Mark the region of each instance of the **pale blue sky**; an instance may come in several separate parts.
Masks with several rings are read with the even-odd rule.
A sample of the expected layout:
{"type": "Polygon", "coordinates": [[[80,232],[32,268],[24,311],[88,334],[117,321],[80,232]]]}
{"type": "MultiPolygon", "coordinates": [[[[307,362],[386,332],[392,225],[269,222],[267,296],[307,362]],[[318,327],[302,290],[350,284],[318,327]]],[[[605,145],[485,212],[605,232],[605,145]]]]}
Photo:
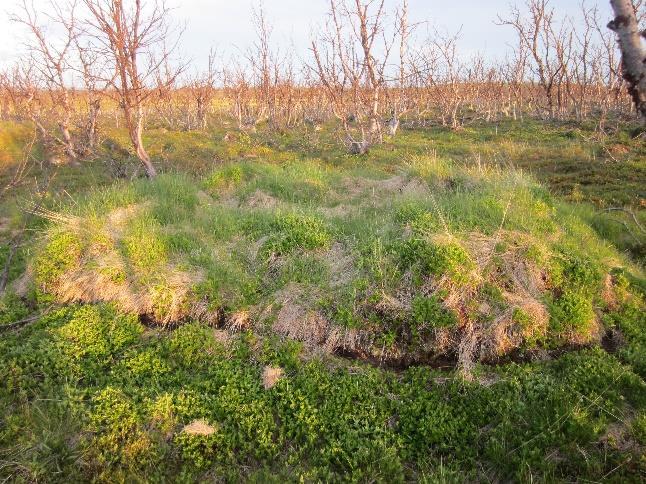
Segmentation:
{"type": "MultiPolygon", "coordinates": [[[[173,20],[186,26],[182,42],[183,55],[193,60],[196,67],[204,63],[211,45],[227,55],[236,52],[235,45],[242,50],[253,41],[254,35],[250,17],[253,5],[258,5],[258,0],[168,0],[169,5],[176,7],[173,13],[173,20]]],[[[430,25],[439,27],[453,32],[462,27],[460,50],[466,56],[479,51],[491,58],[503,57],[509,42],[513,42],[514,36],[511,28],[494,25],[495,16],[508,12],[512,0],[409,0],[411,21],[428,21],[430,25]]],[[[312,29],[322,23],[328,4],[328,0],[264,0],[267,18],[274,28],[273,39],[285,48],[292,45],[298,55],[307,55],[307,47],[312,29]]],[[[0,0],[0,65],[19,59],[23,48],[21,44],[22,28],[9,22],[8,13],[14,10],[15,0],[0,0]]],[[[580,0],[551,0],[557,13],[571,14],[579,9],[580,0]]],[[[586,0],[587,6],[597,5],[605,22],[611,18],[609,2],[605,0],[586,0]]],[[[50,0],[32,0],[36,8],[45,8],[50,0]]],[[[392,10],[399,2],[395,0],[385,0],[392,10]]]]}

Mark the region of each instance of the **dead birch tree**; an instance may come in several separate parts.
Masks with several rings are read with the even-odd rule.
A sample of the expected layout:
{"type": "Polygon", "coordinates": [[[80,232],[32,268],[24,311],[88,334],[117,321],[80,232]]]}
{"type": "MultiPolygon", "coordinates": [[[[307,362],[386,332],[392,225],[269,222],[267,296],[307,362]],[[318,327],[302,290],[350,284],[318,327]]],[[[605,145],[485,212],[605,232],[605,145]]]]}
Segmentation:
{"type": "Polygon", "coordinates": [[[643,42],[646,37],[646,31],[640,33],[635,7],[630,0],[609,0],[616,17],[608,24],[608,28],[616,33],[619,46],[622,56],[622,75],[628,85],[628,89],[636,109],[642,120],[646,123],[646,49],[643,42]]]}
{"type": "Polygon", "coordinates": [[[329,20],[322,34],[311,42],[311,49],[314,59],[313,71],[317,74],[336,117],[341,120],[345,131],[347,145],[351,153],[362,154],[366,152],[371,144],[382,141],[382,127],[380,112],[383,91],[386,87],[386,69],[391,50],[396,39],[396,35],[388,36],[385,28],[386,14],[383,0],[330,0],[329,20]]]}
{"type": "MultiPolygon", "coordinates": [[[[122,0],[82,0],[89,13],[87,32],[93,42],[94,49],[105,59],[107,71],[103,78],[109,81],[111,90],[115,95],[123,113],[125,125],[128,131],[132,146],[137,156],[144,166],[148,177],[155,177],[157,172],[144,146],[143,138],[145,108],[149,100],[155,93],[150,85],[162,67],[167,65],[173,49],[166,48],[171,40],[171,31],[167,22],[169,10],[161,0],[146,4],[140,0],[135,0],[126,3],[122,0]],[[114,77],[108,74],[114,72],[114,77]]],[[[182,67],[176,67],[164,76],[164,84],[155,86],[157,90],[170,88],[182,71],[182,67]]]]}
{"type": "Polygon", "coordinates": [[[196,121],[195,125],[198,129],[205,130],[208,126],[207,115],[211,106],[212,101],[215,95],[216,89],[217,72],[215,63],[216,59],[216,53],[212,48],[209,53],[207,66],[206,70],[195,75],[189,82],[189,88],[191,96],[195,104],[195,117],[196,121]]]}
{"type": "Polygon", "coordinates": [[[527,0],[525,5],[527,10],[527,17],[523,14],[517,6],[512,6],[509,18],[498,17],[499,25],[505,25],[513,27],[516,31],[519,44],[526,48],[533,63],[530,66],[544,93],[550,118],[554,117],[557,98],[557,86],[563,65],[558,56],[558,40],[555,36],[554,29],[554,12],[550,5],[548,0],[527,0]]]}
{"type": "Polygon", "coordinates": [[[48,3],[52,14],[48,16],[50,23],[57,29],[61,31],[61,35],[55,35],[47,31],[39,19],[38,12],[24,0],[20,5],[20,12],[13,16],[12,20],[25,26],[30,34],[30,41],[27,46],[30,53],[30,80],[25,79],[26,84],[31,84],[31,89],[24,89],[32,94],[27,101],[29,116],[39,131],[44,141],[62,147],[69,160],[77,164],[78,155],[71,132],[72,117],[74,112],[71,99],[72,95],[70,86],[71,56],[78,33],[76,26],[74,2],[70,4],[68,9],[64,10],[54,2],[48,3]],[[57,130],[49,129],[49,121],[57,125],[57,130]],[[44,93],[48,99],[41,98],[44,93]]]}

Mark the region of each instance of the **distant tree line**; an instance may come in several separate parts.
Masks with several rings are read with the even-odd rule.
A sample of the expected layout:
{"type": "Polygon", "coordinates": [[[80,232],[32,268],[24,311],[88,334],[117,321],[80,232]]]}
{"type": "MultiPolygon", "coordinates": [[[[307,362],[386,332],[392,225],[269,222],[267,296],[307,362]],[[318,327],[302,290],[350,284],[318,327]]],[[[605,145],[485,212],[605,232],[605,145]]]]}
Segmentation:
{"type": "Polygon", "coordinates": [[[559,16],[550,0],[528,0],[496,18],[499,26],[513,29],[516,39],[504,61],[489,61],[481,54],[465,57],[458,51],[459,32],[451,35],[436,29],[425,35],[422,23],[412,22],[407,0],[390,12],[382,0],[329,0],[328,14],[311,39],[308,58],[298,59],[274,45],[271,26],[262,7],[253,11],[251,18],[257,39],[243,54],[224,61],[212,50],[203,71],[188,70],[186,62],[176,57],[181,32],[170,23],[170,11],[162,0],[143,2],[139,0],[52,0],[46,11],[36,11],[28,0],[22,0],[12,18],[29,32],[28,57],[0,73],[0,115],[2,119],[25,120],[34,124],[41,140],[73,164],[94,151],[100,142],[101,124],[113,123],[127,130],[133,151],[151,177],[157,174],[143,143],[143,130],[147,124],[163,125],[170,129],[204,130],[215,117],[232,117],[240,130],[254,130],[261,123],[276,131],[303,125],[317,130],[324,123],[336,120],[340,140],[351,153],[362,154],[386,136],[395,136],[400,125],[422,127],[437,123],[457,130],[471,122],[530,118],[595,121],[601,134],[609,121],[640,115],[646,119],[646,70],[643,27],[646,15],[643,1],[611,0],[616,18],[602,20],[597,7],[582,2],[577,17],[559,16]]]}

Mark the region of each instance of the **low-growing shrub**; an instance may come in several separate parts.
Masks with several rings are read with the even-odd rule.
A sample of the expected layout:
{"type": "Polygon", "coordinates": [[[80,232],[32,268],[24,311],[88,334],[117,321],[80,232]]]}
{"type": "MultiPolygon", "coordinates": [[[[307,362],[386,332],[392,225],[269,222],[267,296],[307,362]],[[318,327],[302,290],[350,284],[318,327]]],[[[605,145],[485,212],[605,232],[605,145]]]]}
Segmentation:
{"type": "Polygon", "coordinates": [[[0,297],[0,326],[18,321],[26,317],[30,312],[30,311],[25,302],[19,297],[13,293],[6,293],[0,297]]]}
{"type": "Polygon", "coordinates": [[[55,330],[63,353],[76,360],[91,366],[97,365],[103,368],[109,367],[113,362],[112,358],[129,346],[139,340],[143,331],[143,327],[135,315],[125,315],[117,312],[115,307],[104,305],[96,306],[82,306],[73,312],[68,322],[55,330]]]}
{"type": "Polygon", "coordinates": [[[573,255],[562,255],[551,262],[551,271],[552,283],[557,287],[561,287],[571,291],[575,291],[592,295],[597,291],[602,278],[600,268],[591,259],[580,257],[573,255]]]}
{"type": "Polygon", "coordinates": [[[173,360],[177,363],[186,367],[196,366],[204,363],[212,359],[219,346],[214,337],[212,330],[198,323],[192,323],[183,325],[175,331],[172,336],[168,341],[169,354],[173,355],[173,360]]]}
{"type": "Polygon", "coordinates": [[[457,322],[454,313],[444,308],[437,294],[429,297],[417,296],[412,300],[412,315],[413,319],[417,325],[429,326],[435,328],[441,328],[454,326],[457,322]]]}
{"type": "Polygon", "coordinates": [[[46,287],[56,282],[56,280],[78,264],[80,258],[82,253],[82,244],[78,237],[70,232],[56,232],[48,241],[43,249],[36,258],[34,263],[36,282],[42,287],[46,287]]]}
{"type": "Polygon", "coordinates": [[[230,188],[237,185],[243,181],[245,175],[242,168],[236,164],[229,164],[222,167],[213,173],[205,180],[204,184],[206,188],[213,192],[223,189],[230,188]]]}
{"type": "Polygon", "coordinates": [[[326,247],[330,244],[331,239],[331,235],[328,229],[322,221],[314,217],[292,213],[277,215],[270,227],[271,232],[268,239],[263,246],[263,250],[267,253],[272,253],[278,255],[283,255],[288,254],[296,250],[309,250],[326,247]]]}
{"type": "Polygon", "coordinates": [[[151,438],[150,434],[143,429],[140,422],[141,418],[136,403],[119,389],[109,386],[96,394],[93,399],[94,407],[90,415],[89,428],[95,433],[90,450],[100,464],[109,467],[120,467],[134,471],[146,469],[159,463],[163,455],[161,446],[151,438]]]}
{"type": "Polygon", "coordinates": [[[402,243],[397,249],[402,263],[405,267],[417,268],[424,274],[431,274],[437,276],[447,274],[457,282],[464,281],[468,272],[474,268],[474,263],[466,250],[456,242],[452,242],[444,244],[439,244],[433,243],[425,239],[412,238],[402,243]]]}
{"type": "Polygon", "coordinates": [[[595,320],[595,315],[593,305],[590,297],[574,291],[565,291],[561,296],[550,302],[549,306],[550,312],[550,326],[559,337],[567,337],[567,335],[573,333],[584,338],[589,337],[595,320]]]}

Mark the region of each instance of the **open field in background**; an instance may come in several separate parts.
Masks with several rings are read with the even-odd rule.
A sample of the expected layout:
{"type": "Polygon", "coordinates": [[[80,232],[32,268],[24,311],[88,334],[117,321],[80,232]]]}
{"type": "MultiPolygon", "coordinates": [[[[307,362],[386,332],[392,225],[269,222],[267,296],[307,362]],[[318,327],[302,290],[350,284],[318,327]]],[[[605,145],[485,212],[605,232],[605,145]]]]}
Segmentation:
{"type": "MultiPolygon", "coordinates": [[[[15,481],[100,481],[193,480],[443,482],[506,480],[640,482],[646,473],[646,319],[644,315],[646,216],[646,147],[627,124],[599,135],[594,125],[541,121],[474,123],[456,131],[441,127],[411,128],[403,120],[399,134],[361,156],[347,155],[330,126],[245,132],[223,122],[202,131],[173,131],[152,125],[143,139],[161,176],[148,181],[129,150],[126,132],[106,127],[96,155],[76,166],[30,163],[20,182],[0,199],[0,268],[18,245],[8,268],[8,290],[0,302],[0,445],[0,476],[15,481]],[[35,314],[45,316],[18,328],[8,326],[35,314]]],[[[0,187],[9,184],[34,133],[28,125],[0,124],[0,187]]],[[[35,142],[32,157],[43,160],[43,149],[35,142]]]]}

